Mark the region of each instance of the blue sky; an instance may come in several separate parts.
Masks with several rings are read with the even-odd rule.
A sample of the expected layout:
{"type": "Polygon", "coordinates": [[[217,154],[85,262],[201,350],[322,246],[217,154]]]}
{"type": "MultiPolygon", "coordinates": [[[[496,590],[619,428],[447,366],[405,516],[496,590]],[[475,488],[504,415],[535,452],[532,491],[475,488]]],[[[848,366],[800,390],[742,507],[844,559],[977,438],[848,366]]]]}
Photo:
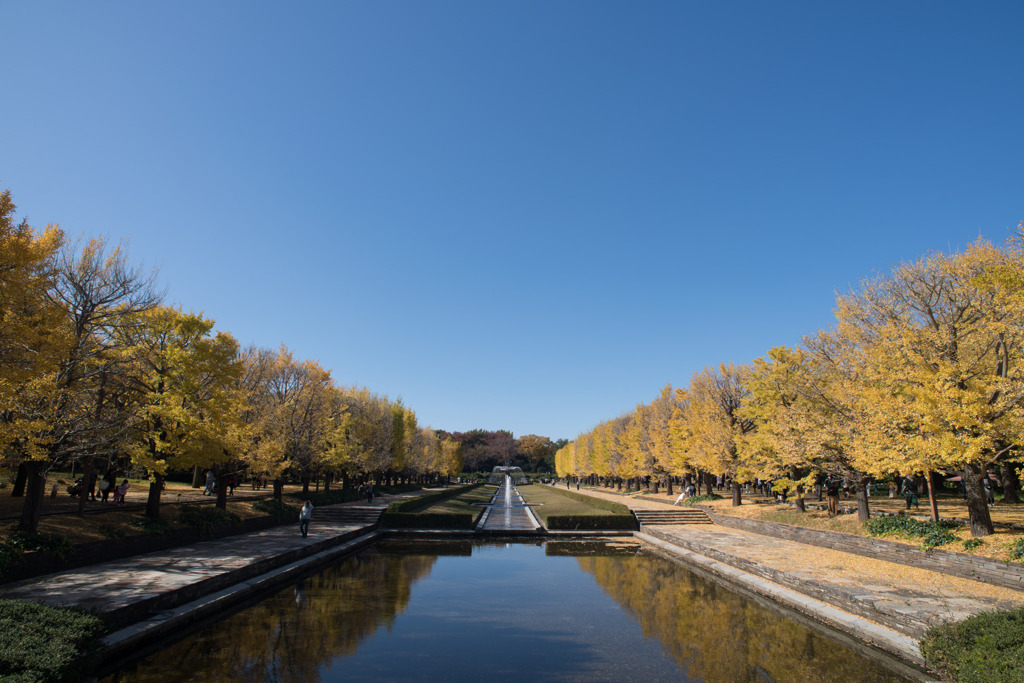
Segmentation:
{"type": "Polygon", "coordinates": [[[570,438],[655,397],[664,384],[685,385],[693,371],[722,361],[745,362],[830,324],[835,293],[930,250],[960,249],[980,235],[999,241],[1024,217],[1024,54],[1019,50],[1024,8],[1020,2],[301,2],[0,2],[3,105],[0,109],[0,181],[34,226],[57,222],[69,233],[129,239],[132,259],[158,267],[170,301],[203,312],[245,344],[289,348],[330,368],[337,383],[362,385],[406,402],[425,425],[449,430],[500,429],[570,438]]]}

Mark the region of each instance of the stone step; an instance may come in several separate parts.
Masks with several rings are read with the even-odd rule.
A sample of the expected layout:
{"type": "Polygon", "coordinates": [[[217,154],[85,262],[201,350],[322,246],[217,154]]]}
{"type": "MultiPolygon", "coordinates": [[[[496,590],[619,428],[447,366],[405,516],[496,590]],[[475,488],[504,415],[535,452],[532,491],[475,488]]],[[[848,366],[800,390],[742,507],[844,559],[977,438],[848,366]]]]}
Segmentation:
{"type": "Polygon", "coordinates": [[[713,524],[713,522],[704,510],[689,508],[674,510],[634,510],[634,514],[641,525],[699,524],[713,524]]]}
{"type": "Polygon", "coordinates": [[[383,511],[382,507],[359,506],[333,507],[316,508],[313,517],[314,521],[327,521],[337,523],[373,525],[377,523],[383,511]]]}

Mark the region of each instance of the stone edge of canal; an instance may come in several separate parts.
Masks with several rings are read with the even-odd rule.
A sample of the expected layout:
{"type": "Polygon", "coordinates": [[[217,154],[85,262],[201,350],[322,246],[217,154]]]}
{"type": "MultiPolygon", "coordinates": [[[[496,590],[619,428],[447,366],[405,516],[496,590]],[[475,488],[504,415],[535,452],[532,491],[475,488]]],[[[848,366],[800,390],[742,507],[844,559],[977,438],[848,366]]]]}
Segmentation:
{"type": "MultiPolygon", "coordinates": [[[[569,538],[595,541],[629,537],[666,559],[679,564],[705,578],[720,583],[754,601],[827,636],[910,679],[931,680],[914,639],[818,600],[641,532],[591,532],[586,534],[530,535],[529,540],[552,540],[569,538]]],[[[125,656],[133,659],[150,651],[153,645],[176,633],[221,616],[255,596],[273,591],[298,577],[320,569],[329,563],[355,553],[376,542],[397,538],[496,540],[496,536],[445,532],[374,530],[316,554],[178,606],[154,614],[150,617],[108,635],[97,656],[105,665],[125,656]]],[[[509,540],[528,540],[512,535],[509,540]]]]}

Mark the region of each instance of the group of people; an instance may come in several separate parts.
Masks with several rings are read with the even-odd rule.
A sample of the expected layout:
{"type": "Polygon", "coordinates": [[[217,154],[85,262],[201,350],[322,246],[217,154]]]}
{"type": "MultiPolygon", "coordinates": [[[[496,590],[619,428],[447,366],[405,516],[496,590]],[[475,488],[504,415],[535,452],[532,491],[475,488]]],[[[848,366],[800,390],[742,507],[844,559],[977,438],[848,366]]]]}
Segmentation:
{"type": "MultiPolygon", "coordinates": [[[[88,478],[82,477],[75,481],[73,485],[67,487],[68,494],[73,497],[81,495],[92,501],[100,501],[106,503],[111,497],[114,504],[123,504],[130,484],[128,479],[124,479],[121,484],[117,483],[115,472],[111,469],[100,480],[97,470],[92,470],[88,478]]],[[[51,497],[56,498],[60,482],[54,484],[51,490],[51,497]]]]}
{"type": "MultiPolygon", "coordinates": [[[[216,495],[216,489],[217,483],[216,476],[212,470],[207,470],[205,477],[205,486],[203,495],[216,495]]],[[[237,475],[233,474],[228,476],[226,483],[228,495],[234,495],[234,489],[238,486],[238,480],[237,475]]]]}

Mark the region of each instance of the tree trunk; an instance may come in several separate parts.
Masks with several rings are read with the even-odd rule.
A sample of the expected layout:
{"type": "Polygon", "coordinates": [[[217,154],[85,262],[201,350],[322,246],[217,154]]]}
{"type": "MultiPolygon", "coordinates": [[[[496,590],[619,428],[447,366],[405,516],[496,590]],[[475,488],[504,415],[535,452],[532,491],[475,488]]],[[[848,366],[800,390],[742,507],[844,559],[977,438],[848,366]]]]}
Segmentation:
{"type": "Polygon", "coordinates": [[[192,488],[195,489],[201,488],[203,484],[202,481],[201,471],[199,465],[194,465],[192,480],[192,488]]]}
{"type": "Polygon", "coordinates": [[[227,483],[230,476],[224,474],[222,470],[218,469],[217,474],[217,480],[218,484],[216,490],[216,499],[215,506],[225,511],[228,491],[228,487],[227,483]]]}
{"type": "Polygon", "coordinates": [[[940,520],[937,504],[937,499],[935,487],[935,473],[930,470],[927,474],[928,490],[930,507],[933,520],[937,522],[940,520]]]}
{"type": "Polygon", "coordinates": [[[665,484],[667,495],[672,496],[673,494],[673,482],[671,476],[667,476],[665,484]]]}
{"type": "Polygon", "coordinates": [[[732,482],[732,506],[740,506],[742,502],[741,498],[742,494],[742,488],[739,482],[734,478],[732,482]]]}
{"type": "Polygon", "coordinates": [[[278,500],[281,500],[283,495],[283,487],[284,483],[281,478],[276,478],[273,483],[273,497],[278,500]]]}
{"type": "MultiPolygon", "coordinates": [[[[83,485],[79,497],[76,516],[83,517],[86,505],[87,498],[89,494],[89,483],[94,469],[93,458],[91,454],[86,459],[83,475],[83,485]]],[[[96,490],[93,487],[93,492],[96,490]]]]}
{"type": "Polygon", "coordinates": [[[29,468],[27,461],[23,461],[18,465],[18,470],[11,494],[12,497],[24,497],[28,478],[29,468]]]}
{"type": "Polygon", "coordinates": [[[798,485],[796,488],[796,496],[794,500],[794,503],[797,510],[802,513],[806,511],[805,505],[804,494],[804,489],[803,485],[798,485]]]}
{"type": "Polygon", "coordinates": [[[160,517],[160,506],[164,477],[160,474],[154,474],[154,479],[150,484],[145,512],[145,516],[151,519],[158,520],[160,517]]]}
{"type": "Polygon", "coordinates": [[[1000,468],[1001,478],[1001,482],[1004,492],[1004,498],[1003,502],[1009,504],[1018,504],[1020,501],[1018,494],[1018,480],[1013,468],[1009,463],[1001,463],[1000,468]]]}
{"type": "Polygon", "coordinates": [[[309,489],[310,479],[308,474],[303,474],[301,478],[302,488],[302,498],[308,498],[309,493],[309,489]]]}
{"type": "Polygon", "coordinates": [[[19,525],[19,529],[27,534],[37,534],[43,499],[45,492],[45,478],[44,461],[30,461],[21,463],[25,466],[25,474],[26,480],[24,488],[24,499],[19,525]]]}
{"type": "Polygon", "coordinates": [[[870,518],[870,513],[868,491],[870,484],[870,477],[863,477],[858,479],[855,485],[856,497],[858,513],[858,521],[863,522],[867,522],[870,518]]]}
{"type": "Polygon", "coordinates": [[[969,464],[965,466],[963,482],[966,488],[967,496],[967,505],[970,521],[971,533],[973,537],[980,537],[990,535],[994,532],[983,484],[983,479],[987,474],[984,467],[976,464],[969,464]]]}
{"type": "Polygon", "coordinates": [[[653,481],[653,491],[654,495],[659,493],[660,485],[660,480],[656,478],[653,481]]]}

